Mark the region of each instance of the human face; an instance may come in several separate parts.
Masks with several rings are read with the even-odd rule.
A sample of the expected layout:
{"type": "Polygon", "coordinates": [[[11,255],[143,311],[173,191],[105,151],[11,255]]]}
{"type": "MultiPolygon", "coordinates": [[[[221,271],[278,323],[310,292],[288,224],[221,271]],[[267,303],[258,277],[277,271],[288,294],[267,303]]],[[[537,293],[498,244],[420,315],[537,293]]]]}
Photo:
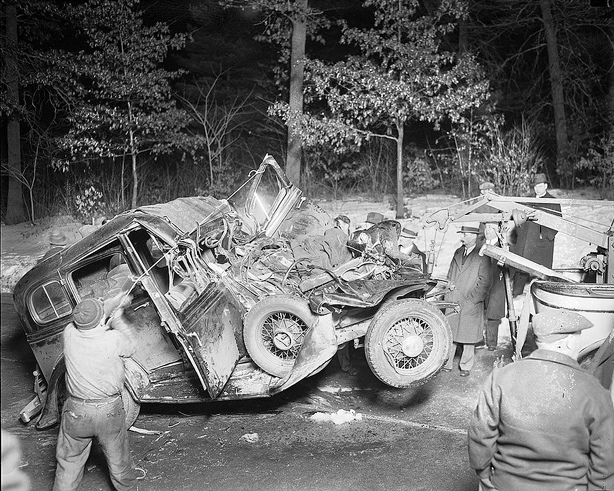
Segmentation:
{"type": "Polygon", "coordinates": [[[543,196],[546,192],[547,188],[547,184],[545,183],[539,183],[534,186],[534,191],[537,197],[539,197],[543,196]]]}
{"type": "Polygon", "coordinates": [[[477,234],[471,233],[463,232],[460,239],[463,245],[467,248],[469,248],[473,247],[476,243],[477,239],[477,234]]]}

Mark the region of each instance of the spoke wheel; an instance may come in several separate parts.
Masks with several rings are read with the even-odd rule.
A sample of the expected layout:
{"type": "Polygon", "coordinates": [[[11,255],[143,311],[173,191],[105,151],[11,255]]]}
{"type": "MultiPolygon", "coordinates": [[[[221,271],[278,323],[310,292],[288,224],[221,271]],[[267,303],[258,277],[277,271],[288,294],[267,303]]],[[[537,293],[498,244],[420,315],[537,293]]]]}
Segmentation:
{"type": "Polygon", "coordinates": [[[292,368],[303,344],[305,333],[314,322],[315,318],[306,301],[298,297],[290,295],[277,295],[260,300],[246,315],[244,321],[244,340],[247,351],[255,363],[266,372],[278,377],[284,377],[292,368]]]}
{"type": "Polygon", "coordinates": [[[383,382],[394,387],[411,387],[423,384],[440,370],[447,358],[452,338],[451,330],[444,315],[425,301],[417,299],[409,299],[385,304],[373,319],[365,336],[365,352],[368,364],[376,376],[383,382]]]}

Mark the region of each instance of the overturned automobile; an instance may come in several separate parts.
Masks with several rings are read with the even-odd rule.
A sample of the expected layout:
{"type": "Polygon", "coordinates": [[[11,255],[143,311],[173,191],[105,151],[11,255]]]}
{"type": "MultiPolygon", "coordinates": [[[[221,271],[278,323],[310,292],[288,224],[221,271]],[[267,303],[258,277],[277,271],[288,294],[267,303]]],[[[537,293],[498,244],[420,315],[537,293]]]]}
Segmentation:
{"type": "Polygon", "coordinates": [[[146,206],[122,213],[80,241],[40,262],[19,281],[14,290],[14,303],[37,363],[35,387],[38,393],[20,415],[26,423],[40,412],[36,428],[43,429],[56,424],[65,393],[62,333],[77,302],[89,297],[104,299],[125,295],[130,301],[123,314],[139,345],[133,357],[126,360],[127,381],[122,395],[129,427],[136,420],[141,402],[177,403],[269,397],[322,370],[343,344],[361,339],[369,366],[379,380],[393,387],[411,387],[425,382],[440,370],[449,352],[451,333],[444,311],[453,311],[453,305],[437,301],[439,285],[422,272],[421,263],[398,252],[399,223],[391,220],[347,237],[324,210],[302,197],[273,158],[268,155],[237,192],[226,200],[203,197],[180,198],[165,204],[146,206]]]}

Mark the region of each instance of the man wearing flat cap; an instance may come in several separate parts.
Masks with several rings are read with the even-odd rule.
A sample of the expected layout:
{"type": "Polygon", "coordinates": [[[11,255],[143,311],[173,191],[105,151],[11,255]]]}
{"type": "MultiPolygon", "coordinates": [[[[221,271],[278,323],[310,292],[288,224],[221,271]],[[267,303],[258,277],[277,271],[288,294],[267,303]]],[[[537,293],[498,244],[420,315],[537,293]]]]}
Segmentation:
{"type": "Polygon", "coordinates": [[[468,429],[468,448],[470,464],[479,476],[481,490],[560,491],[586,491],[614,489],[614,408],[608,392],[591,374],[581,368],[576,360],[581,347],[580,332],[592,326],[591,322],[581,315],[571,311],[553,310],[533,315],[533,325],[538,349],[525,358],[500,368],[493,368],[481,392],[468,429]]]}
{"type": "MultiPolygon", "coordinates": [[[[515,229],[515,244],[510,248],[511,252],[519,255],[548,268],[552,268],[554,249],[554,242],[557,231],[548,227],[540,225],[530,220],[515,229]]],[[[532,182],[536,198],[554,198],[547,190],[548,184],[545,173],[539,173],[534,176],[532,182]]],[[[517,271],[514,277],[514,296],[522,294],[525,285],[529,279],[528,273],[517,271]]],[[[551,203],[532,203],[528,205],[560,217],[562,214],[560,205],[551,203]]]]}
{"type": "Polygon", "coordinates": [[[130,300],[124,292],[104,302],[94,298],[87,298],[78,303],[73,310],[73,321],[64,330],[63,337],[66,368],[66,385],[69,396],[64,404],[56,451],[57,466],[53,491],[76,490],[82,480],[85,464],[89,456],[94,436],[102,447],[106,458],[112,483],[116,490],[130,490],[136,488],[136,478],[125,423],[126,418],[121,395],[125,379],[125,371],[122,358],[131,356],[135,350],[135,345],[129,333],[130,329],[122,317],[124,307],[130,300]]]}
{"type": "Polygon", "coordinates": [[[462,354],[459,362],[460,376],[465,377],[469,376],[475,360],[475,344],[483,340],[483,331],[485,310],[484,301],[492,280],[491,263],[489,256],[480,256],[477,242],[479,231],[479,224],[463,224],[459,231],[462,245],[456,250],[450,265],[447,277],[450,290],[445,299],[459,304],[460,313],[448,317],[452,329],[453,341],[448,359],[443,369],[448,372],[452,369],[454,356],[458,345],[462,346],[462,354]]]}

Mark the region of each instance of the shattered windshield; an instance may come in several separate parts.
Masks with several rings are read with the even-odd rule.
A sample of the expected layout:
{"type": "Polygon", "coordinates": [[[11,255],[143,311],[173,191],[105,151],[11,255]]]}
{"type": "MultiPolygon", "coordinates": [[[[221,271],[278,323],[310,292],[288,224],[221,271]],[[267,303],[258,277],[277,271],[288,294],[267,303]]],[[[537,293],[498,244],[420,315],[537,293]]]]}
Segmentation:
{"type": "Polygon", "coordinates": [[[269,165],[262,165],[259,169],[250,173],[250,179],[237,191],[228,200],[234,207],[245,223],[254,232],[262,230],[274,212],[279,202],[283,197],[283,192],[284,186],[274,166],[269,165]]]}

